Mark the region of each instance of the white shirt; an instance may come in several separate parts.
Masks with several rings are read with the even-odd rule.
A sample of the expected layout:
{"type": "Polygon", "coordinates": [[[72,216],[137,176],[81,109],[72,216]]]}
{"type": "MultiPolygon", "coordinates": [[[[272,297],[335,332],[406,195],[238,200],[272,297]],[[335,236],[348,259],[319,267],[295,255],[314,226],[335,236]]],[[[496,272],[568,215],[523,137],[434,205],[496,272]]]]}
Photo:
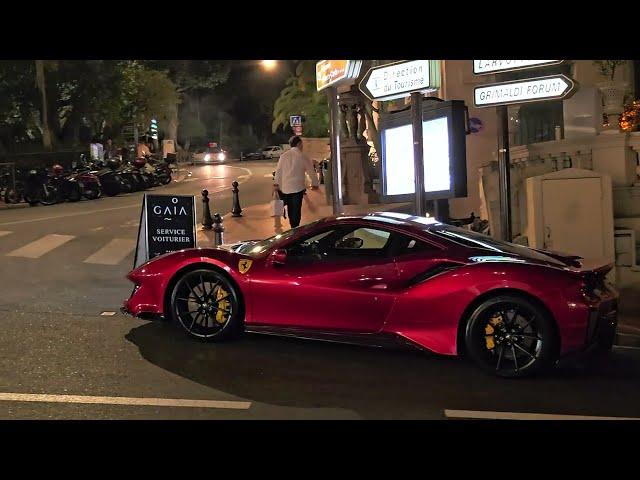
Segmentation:
{"type": "Polygon", "coordinates": [[[102,144],[98,143],[91,143],[90,145],[90,149],[91,159],[95,161],[102,161],[104,158],[104,149],[102,144]]]}
{"type": "Polygon", "coordinates": [[[275,183],[279,185],[279,189],[286,194],[299,192],[306,189],[305,173],[309,175],[312,186],[319,186],[318,178],[313,166],[312,160],[295,146],[281,154],[278,161],[275,177],[275,183]]]}

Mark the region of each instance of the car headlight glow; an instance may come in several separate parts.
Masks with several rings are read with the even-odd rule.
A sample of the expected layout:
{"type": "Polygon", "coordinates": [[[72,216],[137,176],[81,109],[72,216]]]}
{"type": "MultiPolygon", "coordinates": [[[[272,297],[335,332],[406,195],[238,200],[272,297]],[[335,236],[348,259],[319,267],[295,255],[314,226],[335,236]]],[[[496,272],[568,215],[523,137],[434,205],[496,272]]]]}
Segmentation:
{"type": "Polygon", "coordinates": [[[206,154],[204,157],[204,161],[209,161],[211,157],[210,158],[210,154],[206,154]]]}
{"type": "Polygon", "coordinates": [[[219,153],[217,158],[219,159],[217,160],[224,161],[225,159],[225,154],[223,153],[219,153]]]}

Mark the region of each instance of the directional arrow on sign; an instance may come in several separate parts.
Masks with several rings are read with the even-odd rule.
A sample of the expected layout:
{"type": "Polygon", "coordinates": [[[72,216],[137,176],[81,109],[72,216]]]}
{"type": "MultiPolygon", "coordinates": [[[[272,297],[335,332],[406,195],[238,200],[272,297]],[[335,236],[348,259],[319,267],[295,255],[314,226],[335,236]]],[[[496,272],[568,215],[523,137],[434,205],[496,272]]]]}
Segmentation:
{"type": "Polygon", "coordinates": [[[474,88],[474,103],[476,107],[487,107],[552,100],[558,100],[566,98],[574,93],[576,85],[574,81],[564,75],[553,75],[550,76],[478,86],[474,88]]]}
{"type": "Polygon", "coordinates": [[[432,60],[413,60],[399,62],[372,68],[367,73],[359,84],[359,89],[371,100],[391,100],[408,96],[411,92],[424,91],[433,91],[439,89],[438,75],[433,75],[432,60]]]}

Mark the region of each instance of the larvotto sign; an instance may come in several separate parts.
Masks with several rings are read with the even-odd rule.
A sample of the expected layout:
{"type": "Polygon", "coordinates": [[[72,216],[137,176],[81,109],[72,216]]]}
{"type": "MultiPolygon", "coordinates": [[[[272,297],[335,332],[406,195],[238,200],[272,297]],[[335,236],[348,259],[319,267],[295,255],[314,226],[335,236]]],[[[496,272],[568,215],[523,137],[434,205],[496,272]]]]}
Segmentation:
{"type": "Polygon", "coordinates": [[[523,80],[479,86],[474,88],[474,102],[476,107],[485,107],[518,103],[523,103],[547,100],[557,100],[565,98],[574,92],[575,86],[575,82],[569,78],[563,75],[555,75],[553,76],[534,78],[527,80],[523,80]]]}
{"type": "Polygon", "coordinates": [[[498,73],[533,68],[538,68],[561,63],[565,60],[473,60],[473,73],[477,75],[498,73]]]}
{"type": "Polygon", "coordinates": [[[165,195],[153,195],[145,194],[143,202],[143,206],[137,244],[134,268],[159,255],[166,253],[196,246],[195,213],[195,198],[191,196],[165,195]]]}

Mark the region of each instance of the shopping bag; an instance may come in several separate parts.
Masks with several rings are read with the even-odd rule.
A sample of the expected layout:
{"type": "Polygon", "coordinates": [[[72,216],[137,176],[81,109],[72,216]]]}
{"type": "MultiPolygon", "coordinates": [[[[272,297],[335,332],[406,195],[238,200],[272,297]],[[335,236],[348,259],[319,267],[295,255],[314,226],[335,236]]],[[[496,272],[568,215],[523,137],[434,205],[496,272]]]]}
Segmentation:
{"type": "Polygon", "coordinates": [[[284,214],[284,201],[280,199],[279,199],[278,195],[274,193],[273,197],[270,203],[271,212],[271,216],[273,217],[277,217],[285,215],[284,214]]]}

